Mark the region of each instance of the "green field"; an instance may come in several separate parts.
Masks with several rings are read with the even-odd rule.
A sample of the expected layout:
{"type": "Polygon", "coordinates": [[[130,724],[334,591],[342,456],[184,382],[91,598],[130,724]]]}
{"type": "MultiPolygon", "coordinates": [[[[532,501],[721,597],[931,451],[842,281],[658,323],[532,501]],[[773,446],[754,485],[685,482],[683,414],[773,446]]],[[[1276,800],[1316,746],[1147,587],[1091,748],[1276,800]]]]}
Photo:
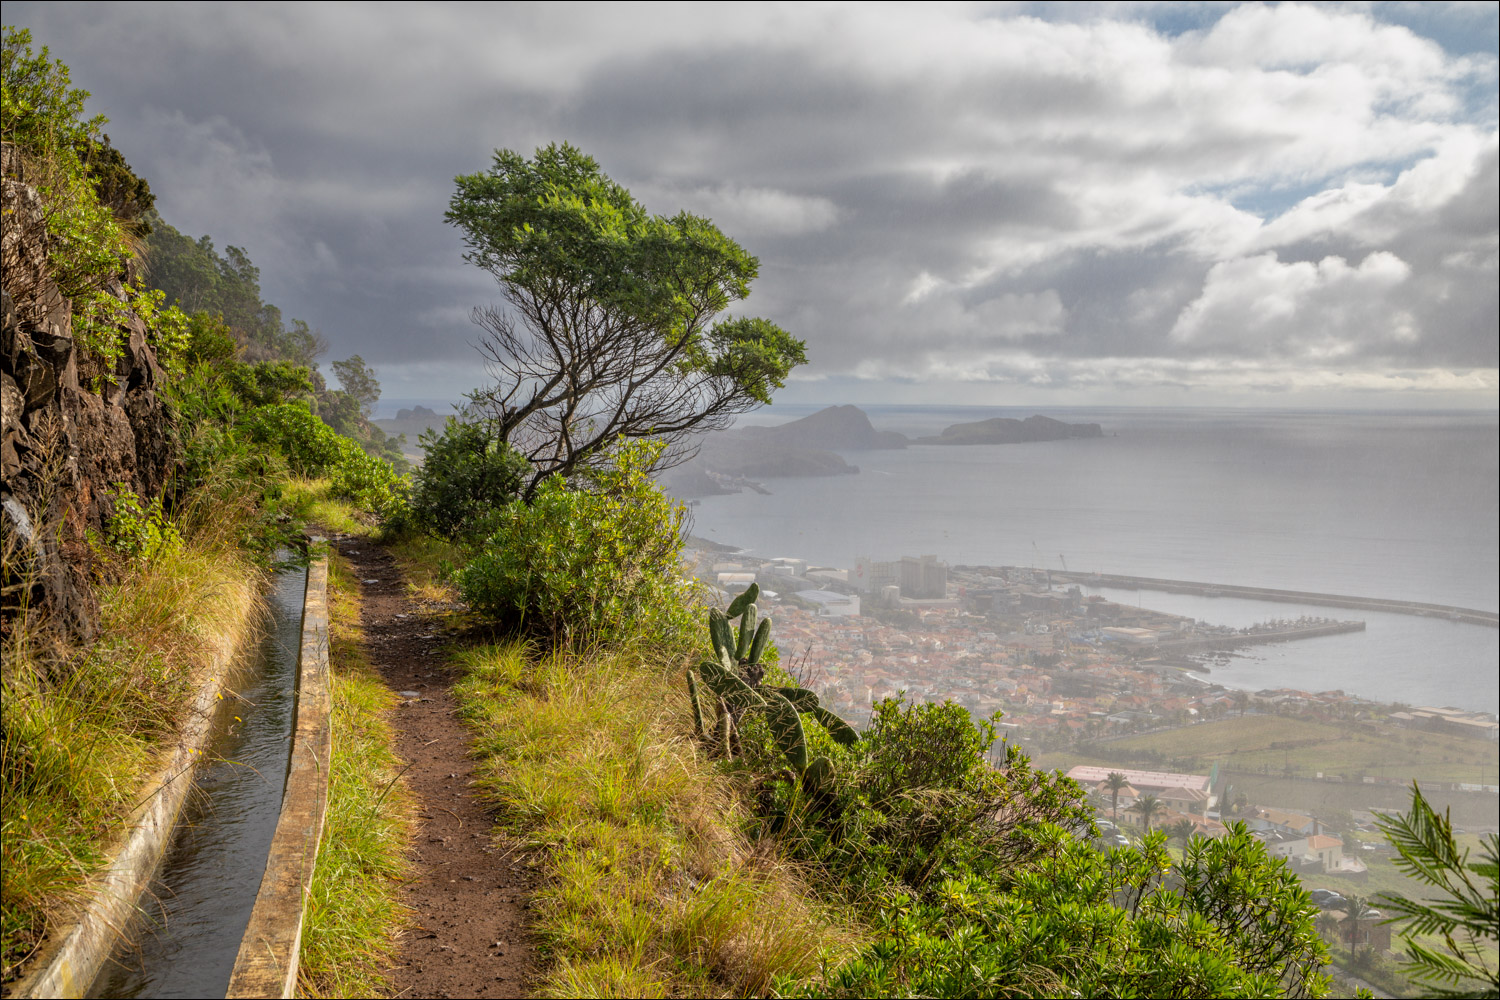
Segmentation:
{"type": "Polygon", "coordinates": [[[1222,770],[1313,778],[1320,772],[1356,782],[1366,775],[1432,782],[1496,783],[1500,770],[1500,750],[1493,744],[1467,737],[1408,730],[1377,723],[1328,724],[1293,717],[1248,715],[1167,731],[1104,741],[1086,748],[1091,755],[1190,772],[1206,771],[1216,762],[1222,770]]]}

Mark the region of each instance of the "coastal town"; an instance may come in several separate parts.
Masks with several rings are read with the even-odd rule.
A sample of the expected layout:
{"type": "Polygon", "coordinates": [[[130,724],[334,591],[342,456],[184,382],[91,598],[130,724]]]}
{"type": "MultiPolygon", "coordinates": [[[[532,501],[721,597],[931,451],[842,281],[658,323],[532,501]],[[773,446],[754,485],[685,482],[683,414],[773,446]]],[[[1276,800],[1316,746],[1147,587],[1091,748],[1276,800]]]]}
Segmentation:
{"type": "MultiPolygon", "coordinates": [[[[1084,594],[1076,584],[1055,585],[1046,571],[1012,567],[948,566],[929,556],[881,562],[861,558],[852,569],[813,566],[794,558],[752,559],[703,551],[696,553],[698,576],[729,595],[758,582],[767,611],[777,616],[777,640],[788,667],[818,688],[826,700],[853,723],[867,713],[871,702],[903,692],[910,698],[958,701],[979,718],[1003,711],[1002,728],[1034,745],[1050,745],[1219,717],[1248,705],[1248,695],[1213,684],[1205,655],[1242,646],[1362,629],[1365,623],[1324,618],[1275,619],[1239,630],[1084,594]]],[[[1262,691],[1260,701],[1339,718],[1376,706],[1343,692],[1262,691]]]]}
{"type": "Polygon", "coordinates": [[[1330,942],[1353,942],[1382,954],[1391,948],[1390,927],[1375,908],[1346,926],[1345,897],[1404,889],[1404,878],[1376,824],[1379,814],[1401,811],[1414,780],[1472,837],[1500,826],[1500,723],[1494,715],[1452,707],[1387,705],[1341,690],[1234,690],[1213,682],[1213,660],[1243,647],[1364,629],[1364,622],[1326,617],[1271,618],[1247,628],[1232,628],[1084,594],[1075,577],[1024,567],[950,566],[931,556],[857,560],[852,567],[817,566],[795,557],[755,558],[715,543],[700,542],[687,553],[696,577],[727,599],[756,583],[762,614],[771,615],[782,667],[856,728],[868,724],[872,703],[888,698],[961,704],[977,719],[992,719],[1003,741],[1019,743],[1037,765],[1062,771],[1079,783],[1095,810],[1101,848],[1130,844],[1152,828],[1184,846],[1192,835],[1221,836],[1232,821],[1244,821],[1273,856],[1285,858],[1323,911],[1319,926],[1330,942]]]}
{"type": "Polygon", "coordinates": [[[1143,764],[1203,770],[1204,793],[1221,808],[1197,810],[1202,818],[1233,811],[1238,797],[1247,805],[1277,805],[1307,811],[1314,802],[1336,800],[1338,812],[1381,807],[1415,778],[1459,796],[1478,795],[1477,816],[1492,818],[1499,785],[1496,716],[1452,707],[1387,705],[1340,690],[1234,690],[1213,682],[1212,659],[1244,646],[1361,629],[1364,622],[1325,618],[1272,619],[1248,628],[1231,628],[1083,594],[1078,585],[1028,567],[949,566],[928,555],[883,562],[861,557],[851,568],[818,566],[793,557],[758,559],[707,543],[689,552],[697,577],[728,596],[758,583],[763,614],[773,615],[782,666],[854,726],[866,724],[872,703],[885,698],[958,702],[979,719],[994,718],[999,732],[1049,763],[1143,764]],[[1220,736],[1209,749],[1191,747],[1184,732],[1202,733],[1210,722],[1220,736]],[[1320,739],[1361,748],[1342,755],[1318,750],[1320,739]],[[1230,731],[1253,728],[1255,738],[1235,739],[1230,731]],[[1264,786],[1274,778],[1288,785],[1272,794],[1264,786]],[[1280,726],[1286,739],[1260,738],[1280,726]]]}

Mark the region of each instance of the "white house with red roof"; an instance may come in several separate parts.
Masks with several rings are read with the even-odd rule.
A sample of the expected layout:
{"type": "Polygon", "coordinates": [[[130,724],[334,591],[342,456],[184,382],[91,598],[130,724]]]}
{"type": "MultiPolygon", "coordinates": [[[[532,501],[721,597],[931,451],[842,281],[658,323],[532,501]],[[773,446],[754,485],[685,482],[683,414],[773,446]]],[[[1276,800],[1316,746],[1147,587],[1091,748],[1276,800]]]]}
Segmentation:
{"type": "Polygon", "coordinates": [[[1117,773],[1124,776],[1134,792],[1139,795],[1152,794],[1165,804],[1181,812],[1202,815],[1217,801],[1211,789],[1211,776],[1079,765],[1069,771],[1066,776],[1089,788],[1099,790],[1107,797],[1108,789],[1101,787],[1111,773],[1117,773]]]}

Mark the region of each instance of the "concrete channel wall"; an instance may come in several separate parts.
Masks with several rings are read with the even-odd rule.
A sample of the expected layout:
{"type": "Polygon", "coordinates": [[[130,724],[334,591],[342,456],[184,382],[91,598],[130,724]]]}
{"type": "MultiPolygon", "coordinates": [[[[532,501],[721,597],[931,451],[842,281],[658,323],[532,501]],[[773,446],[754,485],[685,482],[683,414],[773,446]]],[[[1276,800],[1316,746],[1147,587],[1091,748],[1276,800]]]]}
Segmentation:
{"type": "MultiPolygon", "coordinates": [[[[288,777],[267,866],[231,978],[227,996],[288,998],[294,995],[303,914],[326,811],[328,762],[331,754],[330,692],[326,556],[319,556],[309,566],[301,628],[296,715],[288,777]]],[[[138,900],[157,871],[189,790],[233,661],[250,623],[247,617],[235,641],[226,643],[199,681],[181,744],[143,792],[143,802],[130,817],[128,838],[97,883],[97,893],[73,925],[62,930],[35,960],[35,970],[15,985],[9,996],[44,998],[83,997],[138,910],[138,900]]]]}
{"type": "Polygon", "coordinates": [[[226,997],[290,998],[294,995],[305,905],[311,886],[327,805],[328,769],[332,748],[326,555],[310,564],[302,623],[296,720],[288,776],[278,824],[272,839],[265,873],[236,959],[226,997]]]}
{"type": "Polygon", "coordinates": [[[55,931],[41,952],[31,960],[32,971],[12,986],[7,995],[19,997],[54,998],[83,996],[107,961],[119,937],[136,915],[139,898],[157,871],[186,797],[193,786],[195,768],[200,761],[236,657],[252,625],[251,607],[247,606],[245,615],[215,651],[208,667],[193,679],[197,694],[189,706],[179,745],[141,790],[141,801],[128,818],[124,838],[107,867],[91,885],[92,898],[70,924],[55,931]]]}

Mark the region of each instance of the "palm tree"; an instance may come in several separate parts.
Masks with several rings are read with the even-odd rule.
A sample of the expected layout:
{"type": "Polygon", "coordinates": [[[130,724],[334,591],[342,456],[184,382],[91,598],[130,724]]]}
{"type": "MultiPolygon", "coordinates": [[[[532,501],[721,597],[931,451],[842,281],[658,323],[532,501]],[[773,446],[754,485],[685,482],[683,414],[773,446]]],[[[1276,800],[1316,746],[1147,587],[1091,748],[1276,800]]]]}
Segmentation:
{"type": "Polygon", "coordinates": [[[1146,833],[1150,832],[1152,818],[1164,811],[1166,807],[1156,796],[1148,794],[1141,797],[1131,809],[1141,814],[1146,833]]]}
{"type": "Polygon", "coordinates": [[[1361,922],[1369,918],[1372,910],[1364,897],[1350,895],[1345,901],[1341,908],[1346,915],[1345,924],[1348,930],[1348,942],[1351,960],[1356,952],[1356,944],[1360,929],[1361,922]]]}
{"type": "Polygon", "coordinates": [[[1112,800],[1112,817],[1114,822],[1118,824],[1118,799],[1120,791],[1128,785],[1128,780],[1121,772],[1110,772],[1102,784],[1102,786],[1111,792],[1112,800]]]}
{"type": "Polygon", "coordinates": [[[1413,893],[1411,898],[1383,893],[1376,900],[1394,916],[1406,921],[1402,934],[1409,959],[1403,963],[1403,971],[1427,981],[1424,989],[1434,994],[1455,992],[1461,976],[1479,980],[1471,995],[1500,996],[1500,970],[1484,957],[1487,944],[1494,940],[1500,896],[1500,836],[1485,834],[1478,845],[1479,863],[1469,863],[1469,849],[1457,845],[1449,813],[1437,814],[1413,783],[1411,811],[1404,815],[1378,817],[1377,825],[1400,855],[1394,866],[1430,890],[1413,893]],[[1445,948],[1424,946],[1416,937],[1423,933],[1442,938],[1445,948]]]}
{"type": "Polygon", "coordinates": [[[1183,818],[1170,825],[1165,831],[1171,839],[1178,839],[1185,850],[1196,831],[1196,825],[1189,819],[1183,818]]]}

